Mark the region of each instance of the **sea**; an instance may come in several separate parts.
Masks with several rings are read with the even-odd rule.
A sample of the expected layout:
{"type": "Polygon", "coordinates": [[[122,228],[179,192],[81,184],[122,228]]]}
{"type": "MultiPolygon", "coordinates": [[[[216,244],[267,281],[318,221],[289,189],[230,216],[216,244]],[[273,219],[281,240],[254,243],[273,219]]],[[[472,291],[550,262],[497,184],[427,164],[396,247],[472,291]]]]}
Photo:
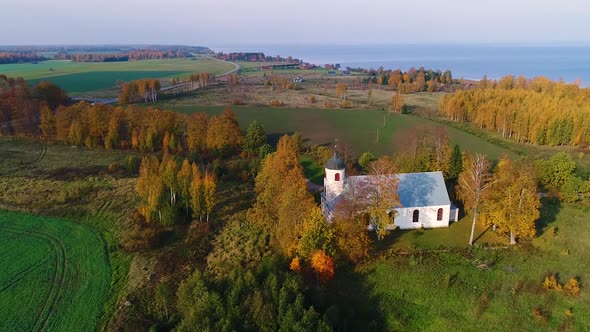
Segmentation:
{"type": "Polygon", "coordinates": [[[339,64],[343,67],[377,69],[381,66],[385,69],[406,69],[423,67],[429,69],[451,70],[454,78],[480,79],[485,75],[491,79],[497,79],[509,74],[529,77],[544,76],[554,80],[563,80],[567,82],[581,81],[582,86],[590,86],[590,44],[583,45],[557,44],[540,45],[518,44],[375,44],[353,45],[307,44],[228,45],[210,48],[215,51],[232,52],[263,52],[267,55],[291,56],[316,65],[339,64]]]}

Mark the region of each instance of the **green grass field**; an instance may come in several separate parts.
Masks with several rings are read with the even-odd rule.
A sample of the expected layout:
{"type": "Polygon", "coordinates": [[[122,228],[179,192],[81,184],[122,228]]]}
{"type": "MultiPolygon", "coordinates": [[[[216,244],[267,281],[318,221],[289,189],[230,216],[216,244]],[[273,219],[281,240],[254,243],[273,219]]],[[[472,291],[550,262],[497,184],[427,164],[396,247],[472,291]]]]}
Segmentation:
{"type": "Polygon", "coordinates": [[[4,268],[0,272],[0,331],[11,331],[45,330],[50,331],[84,331],[95,330],[102,315],[103,307],[108,298],[111,276],[111,272],[104,242],[98,233],[89,227],[57,219],[41,217],[12,212],[0,212],[0,262],[4,268]]]}
{"type": "MultiPolygon", "coordinates": [[[[410,115],[390,114],[381,111],[369,110],[349,110],[301,109],[279,108],[244,106],[232,106],[242,126],[246,128],[254,119],[264,125],[266,133],[274,136],[301,131],[307,145],[318,144],[325,144],[332,145],[335,139],[350,145],[358,155],[365,151],[370,151],[376,154],[393,153],[403,139],[403,133],[408,133],[417,126],[437,126],[436,122],[410,115]],[[377,131],[379,131],[379,141],[377,141],[377,131]]],[[[512,154],[509,150],[499,147],[473,135],[451,127],[447,127],[450,138],[464,149],[471,151],[483,153],[495,159],[503,153],[512,154]]],[[[220,114],[225,107],[206,107],[186,105],[172,101],[155,104],[159,108],[177,111],[189,114],[198,111],[214,114],[220,114]]]]}
{"type": "Polygon", "coordinates": [[[50,80],[73,95],[93,91],[113,88],[118,80],[126,81],[144,78],[166,78],[184,76],[191,73],[207,72],[217,74],[222,74],[235,68],[232,64],[217,60],[205,58],[189,58],[187,59],[147,60],[123,62],[97,63],[84,63],[68,61],[54,60],[44,61],[37,64],[28,63],[22,64],[6,64],[0,65],[0,73],[12,77],[21,77],[34,83],[43,80],[50,80]]]}
{"type": "MultiPolygon", "coordinates": [[[[107,151],[103,149],[90,149],[78,148],[56,144],[46,146],[37,141],[21,138],[0,137],[0,210],[8,210],[25,212],[30,214],[49,216],[90,225],[99,231],[104,239],[111,267],[110,286],[102,291],[106,299],[98,325],[89,329],[105,330],[110,319],[118,307],[118,303],[126,286],[131,256],[119,247],[122,235],[128,226],[131,212],[136,205],[135,194],[135,178],[126,176],[113,176],[107,169],[110,164],[116,162],[121,164],[133,153],[129,151],[107,151]]],[[[4,242],[0,241],[0,252],[3,248],[4,242]]],[[[84,246],[84,239],[81,239],[79,245],[84,246]]]]}
{"type": "MultiPolygon", "coordinates": [[[[534,239],[532,245],[519,248],[493,250],[475,249],[471,255],[465,252],[449,252],[424,254],[414,253],[409,256],[389,255],[358,269],[366,278],[367,287],[371,289],[388,330],[427,331],[590,331],[590,291],[586,288],[590,280],[590,260],[586,257],[590,247],[590,226],[588,222],[588,211],[568,206],[560,206],[546,202],[539,225],[539,236],[534,239]],[[546,290],[541,286],[545,276],[550,273],[557,273],[559,282],[563,284],[571,278],[578,278],[582,285],[580,296],[570,297],[562,291],[546,290]],[[539,308],[545,318],[534,315],[535,308],[539,308]],[[488,268],[477,268],[485,263],[488,268]]],[[[461,221],[446,230],[430,230],[425,232],[440,235],[438,239],[434,235],[414,249],[426,249],[437,244],[452,248],[455,241],[443,235],[465,221],[461,221]]],[[[458,239],[465,240],[469,237],[466,229],[463,233],[455,230],[458,239]]],[[[419,238],[418,231],[411,231],[401,236],[419,238]]]]}

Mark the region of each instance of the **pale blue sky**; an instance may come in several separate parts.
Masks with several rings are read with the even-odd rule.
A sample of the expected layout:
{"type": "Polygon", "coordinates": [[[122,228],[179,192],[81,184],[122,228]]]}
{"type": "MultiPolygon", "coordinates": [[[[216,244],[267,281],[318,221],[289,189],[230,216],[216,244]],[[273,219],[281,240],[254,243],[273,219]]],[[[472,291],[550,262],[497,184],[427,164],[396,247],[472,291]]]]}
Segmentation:
{"type": "Polygon", "coordinates": [[[372,43],[483,42],[530,43],[561,42],[586,43],[590,41],[590,0],[379,0],[375,1],[361,0],[167,0],[4,0],[0,7],[0,44],[71,44],[174,43],[211,46],[266,43],[321,43],[344,44],[372,43]]]}

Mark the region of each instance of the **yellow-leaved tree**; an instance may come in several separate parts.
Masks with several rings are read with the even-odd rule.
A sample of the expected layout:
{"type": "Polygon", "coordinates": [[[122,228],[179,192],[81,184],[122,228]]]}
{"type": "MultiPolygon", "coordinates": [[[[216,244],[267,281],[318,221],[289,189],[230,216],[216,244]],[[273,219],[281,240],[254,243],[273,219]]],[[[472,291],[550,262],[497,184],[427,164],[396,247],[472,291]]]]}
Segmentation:
{"type": "Polygon", "coordinates": [[[299,139],[296,135],[292,136],[284,135],[277,144],[277,151],[268,155],[265,159],[262,167],[256,178],[255,189],[257,195],[255,204],[248,212],[247,217],[248,221],[256,223],[271,234],[271,239],[286,255],[290,256],[298,249],[298,242],[303,231],[303,223],[314,205],[313,198],[307,188],[307,184],[298,158],[299,144],[299,139]]]}
{"type": "Polygon", "coordinates": [[[510,244],[515,245],[517,239],[528,239],[533,237],[536,233],[535,222],[540,216],[540,197],[538,193],[537,182],[534,168],[529,164],[525,162],[514,162],[504,155],[500,159],[494,175],[495,179],[490,189],[486,194],[482,216],[485,222],[489,224],[497,227],[499,231],[510,236],[510,244]]]}

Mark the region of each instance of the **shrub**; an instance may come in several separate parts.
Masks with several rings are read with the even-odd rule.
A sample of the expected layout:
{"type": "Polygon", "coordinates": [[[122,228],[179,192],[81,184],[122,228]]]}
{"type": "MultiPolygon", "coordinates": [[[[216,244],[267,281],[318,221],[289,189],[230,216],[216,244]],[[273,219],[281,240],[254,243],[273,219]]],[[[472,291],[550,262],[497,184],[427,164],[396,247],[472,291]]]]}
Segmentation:
{"type": "Polygon", "coordinates": [[[141,161],[137,156],[132,155],[127,158],[127,159],[124,165],[124,168],[131,174],[135,174],[138,172],[141,161]]]}
{"type": "Polygon", "coordinates": [[[107,168],[110,173],[114,173],[118,171],[120,168],[120,166],[118,162],[113,162],[109,164],[107,168]]]}
{"type": "Polygon", "coordinates": [[[328,109],[335,108],[335,104],[331,101],[325,101],[324,103],[324,107],[328,109]]]}
{"type": "Polygon", "coordinates": [[[308,155],[316,162],[321,165],[325,165],[325,164],[330,157],[331,151],[329,148],[321,145],[314,145],[309,148],[308,155]]]}
{"type": "Polygon", "coordinates": [[[566,284],[563,289],[564,289],[565,293],[573,297],[575,297],[579,294],[580,290],[580,286],[578,280],[575,278],[570,278],[568,282],[566,284]]]}
{"type": "MultiPolygon", "coordinates": [[[[155,247],[158,242],[158,238],[159,234],[158,230],[154,226],[146,224],[142,222],[134,222],[130,230],[123,235],[123,239],[121,242],[121,246],[126,250],[132,252],[144,252],[149,250],[155,247]]],[[[144,219],[140,215],[139,219],[144,219]]]]}
{"type": "Polygon", "coordinates": [[[533,314],[534,318],[541,322],[541,323],[546,324],[548,319],[547,314],[543,308],[539,307],[535,307],[533,310],[533,314]]]}
{"type": "Polygon", "coordinates": [[[285,103],[280,100],[275,100],[277,99],[270,101],[270,106],[275,107],[280,107],[285,106],[285,103]]]}
{"type": "Polygon", "coordinates": [[[341,102],[340,107],[346,109],[346,108],[350,108],[352,105],[351,101],[345,100],[341,102]]]}
{"type": "Polygon", "coordinates": [[[245,105],[245,103],[241,100],[238,98],[235,97],[230,99],[230,104],[233,105],[239,106],[240,105],[245,105]]]}
{"type": "Polygon", "coordinates": [[[294,257],[290,264],[290,270],[296,272],[300,272],[301,270],[301,266],[299,257],[294,257]]]}
{"type": "Polygon", "coordinates": [[[558,290],[558,291],[562,289],[562,287],[559,283],[555,274],[551,274],[547,276],[546,276],[544,281],[543,284],[543,288],[546,290],[558,290]]]}
{"type": "Polygon", "coordinates": [[[322,250],[317,250],[313,255],[311,259],[311,266],[314,273],[318,279],[321,283],[325,284],[332,280],[334,276],[334,264],[332,259],[322,250]]]}

